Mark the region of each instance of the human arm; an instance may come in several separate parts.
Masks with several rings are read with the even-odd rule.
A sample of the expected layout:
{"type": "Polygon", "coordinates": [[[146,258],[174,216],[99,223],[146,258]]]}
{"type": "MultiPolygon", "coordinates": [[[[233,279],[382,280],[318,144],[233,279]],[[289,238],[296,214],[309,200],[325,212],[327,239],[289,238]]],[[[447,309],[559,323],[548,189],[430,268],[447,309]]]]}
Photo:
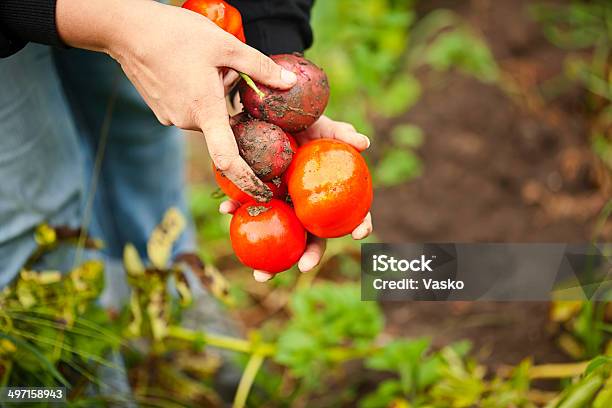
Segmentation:
{"type": "MultiPolygon", "coordinates": [[[[181,8],[164,5],[151,0],[57,0],[52,7],[54,15],[49,21],[48,13],[39,18],[52,27],[39,31],[34,30],[31,23],[23,14],[21,18],[13,17],[23,11],[15,0],[1,0],[0,16],[3,20],[2,32],[9,32],[16,42],[36,41],[53,45],[63,45],[106,53],[118,61],[124,71],[162,124],[203,131],[213,162],[227,177],[243,190],[260,200],[267,200],[272,194],[239,156],[237,146],[229,125],[225,101],[224,74],[227,68],[246,73],[258,81],[280,89],[287,89],[295,82],[295,75],[281,68],[263,54],[239,41],[199,14],[181,8]],[[10,21],[9,28],[3,22],[10,21]]],[[[43,4],[44,0],[18,0],[30,6],[37,1],[43,4]]]]}

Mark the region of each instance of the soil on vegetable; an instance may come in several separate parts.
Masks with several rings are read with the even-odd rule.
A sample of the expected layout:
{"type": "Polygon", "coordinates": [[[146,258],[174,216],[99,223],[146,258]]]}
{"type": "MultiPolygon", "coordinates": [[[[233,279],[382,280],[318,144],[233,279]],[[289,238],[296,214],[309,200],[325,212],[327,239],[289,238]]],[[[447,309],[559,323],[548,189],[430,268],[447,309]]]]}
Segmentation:
{"type": "MultiPolygon", "coordinates": [[[[442,7],[451,9],[466,19],[483,34],[504,74],[505,82],[515,84],[513,94],[496,85],[483,83],[458,73],[442,74],[429,71],[420,73],[424,89],[421,100],[397,122],[380,124],[376,141],[383,141],[395,123],[410,123],[421,127],[427,137],[418,152],[424,165],[423,175],[410,183],[376,190],[373,211],[376,236],[382,241],[399,242],[585,242],[594,237],[602,208],[611,197],[609,174],[591,151],[589,139],[589,114],[585,102],[588,97],[579,87],[567,88],[552,98],[551,81],[562,73],[566,54],[548,42],[527,12],[528,1],[436,1],[420,2],[420,14],[442,7]]],[[[431,336],[440,347],[452,340],[471,339],[482,361],[491,365],[514,364],[531,354],[537,362],[552,362],[566,359],[556,345],[547,319],[548,303],[422,303],[384,304],[389,333],[398,336],[431,336]]],[[[612,239],[612,224],[609,220],[598,232],[598,238],[603,241],[612,239]]]]}

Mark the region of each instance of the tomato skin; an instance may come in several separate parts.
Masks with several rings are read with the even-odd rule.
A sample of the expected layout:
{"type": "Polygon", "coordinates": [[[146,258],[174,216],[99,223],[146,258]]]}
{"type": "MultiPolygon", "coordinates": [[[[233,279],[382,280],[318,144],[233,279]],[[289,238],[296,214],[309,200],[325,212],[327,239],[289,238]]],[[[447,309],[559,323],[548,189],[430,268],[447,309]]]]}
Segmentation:
{"type": "MultiPolygon", "coordinates": [[[[253,198],[241,190],[218,170],[213,163],[212,168],[214,173],[215,179],[219,187],[226,195],[229,198],[243,204],[253,200],[253,198]]],[[[273,198],[284,200],[286,199],[288,193],[286,181],[281,177],[279,179],[264,183],[273,192],[273,198]]]]}
{"type": "Polygon", "coordinates": [[[371,206],[373,198],[372,180],[366,162],[356,149],[346,143],[330,139],[318,139],[301,146],[294,158],[287,174],[289,192],[298,218],[309,232],[321,238],[333,238],[343,236],[350,233],[363,221],[371,206]]]}
{"type": "Polygon", "coordinates": [[[294,136],[288,133],[287,134],[287,135],[289,139],[291,148],[294,154],[298,152],[297,151],[299,148],[299,146],[294,136]]]}
{"type": "MultiPolygon", "coordinates": [[[[295,138],[291,134],[287,133],[287,135],[289,139],[291,147],[294,157],[298,150],[299,150],[299,146],[295,138]]],[[[281,178],[282,184],[287,190],[287,194],[286,192],[285,197],[288,193],[288,183],[289,168],[282,174],[281,178]]]]}
{"type": "Polygon", "coordinates": [[[233,249],[239,260],[248,267],[274,274],[282,272],[290,268],[300,259],[306,248],[306,231],[289,205],[277,199],[273,199],[267,203],[259,203],[255,201],[251,201],[242,206],[234,213],[230,225],[230,236],[233,249]]]}
{"type": "Polygon", "coordinates": [[[187,0],[182,7],[198,13],[208,18],[225,31],[233,35],[241,41],[246,43],[241,14],[237,9],[225,1],[223,0],[187,0]]]}

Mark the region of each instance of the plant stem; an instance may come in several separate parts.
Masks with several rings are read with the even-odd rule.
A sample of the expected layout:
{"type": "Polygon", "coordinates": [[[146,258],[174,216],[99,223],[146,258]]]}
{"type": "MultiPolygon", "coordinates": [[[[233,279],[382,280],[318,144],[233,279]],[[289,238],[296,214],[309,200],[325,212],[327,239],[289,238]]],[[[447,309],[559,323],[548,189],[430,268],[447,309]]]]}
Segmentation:
{"type": "Polygon", "coordinates": [[[262,354],[256,353],[251,355],[241,379],[237,390],[233,405],[233,408],[243,408],[245,405],[253,383],[259,370],[262,365],[265,358],[262,354]]]}
{"type": "Polygon", "coordinates": [[[259,97],[263,99],[265,95],[256,85],[254,81],[247,74],[240,72],[239,73],[239,74],[245,82],[259,97]]]}
{"type": "Polygon", "coordinates": [[[584,362],[556,364],[546,364],[534,366],[529,369],[529,378],[534,379],[567,378],[576,376],[582,374],[585,370],[590,362],[591,361],[582,361],[584,362]]]}
{"type": "Polygon", "coordinates": [[[265,357],[274,355],[275,351],[275,345],[268,343],[263,343],[253,344],[247,340],[226,336],[207,333],[199,331],[195,331],[181,327],[175,326],[168,327],[168,336],[185,341],[192,342],[203,341],[207,346],[215,347],[248,354],[253,353],[260,354],[265,357]]]}

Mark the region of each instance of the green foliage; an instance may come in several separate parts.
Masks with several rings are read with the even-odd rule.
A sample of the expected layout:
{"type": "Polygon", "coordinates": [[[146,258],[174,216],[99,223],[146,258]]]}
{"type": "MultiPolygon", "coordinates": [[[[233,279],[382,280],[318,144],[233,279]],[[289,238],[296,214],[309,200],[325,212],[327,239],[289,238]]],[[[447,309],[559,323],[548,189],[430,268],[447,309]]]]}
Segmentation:
{"type": "Polygon", "coordinates": [[[395,150],[389,150],[373,170],[373,176],[374,180],[378,185],[385,186],[391,186],[399,184],[421,174],[422,170],[422,163],[415,153],[409,150],[395,150]]]}
{"type": "MultiPolygon", "coordinates": [[[[0,294],[0,359],[1,385],[56,386],[71,386],[72,384],[58,368],[65,367],[85,377],[91,377],[93,369],[98,365],[113,366],[104,357],[111,349],[117,349],[121,342],[120,337],[114,333],[107,314],[95,303],[103,288],[103,265],[96,261],[89,261],[63,275],[58,271],[37,272],[23,269],[14,286],[4,289],[0,294]]],[[[40,245],[49,245],[48,241],[40,245]]]]}
{"type": "Polygon", "coordinates": [[[392,132],[391,136],[395,144],[396,145],[401,147],[416,148],[421,146],[423,142],[424,138],[423,131],[418,127],[413,125],[407,124],[403,124],[395,127],[392,132]]]}
{"type": "Polygon", "coordinates": [[[318,2],[314,8],[312,21],[316,37],[314,47],[309,51],[308,56],[323,67],[328,75],[333,92],[327,112],[332,117],[351,122],[363,133],[372,134],[374,128],[367,113],[371,109],[384,116],[393,116],[404,112],[418,98],[419,88],[418,82],[408,73],[398,72],[402,66],[402,57],[407,49],[409,38],[409,29],[414,20],[411,1],[397,2],[386,0],[337,0],[318,2]]]}
{"type": "Polygon", "coordinates": [[[313,388],[319,385],[323,375],[332,365],[334,361],[341,360],[345,357],[343,348],[349,348],[351,354],[360,354],[368,351],[383,326],[383,316],[375,303],[360,301],[360,286],[353,284],[336,285],[322,284],[295,293],[291,302],[292,318],[278,338],[278,349],[275,359],[278,363],[287,366],[295,377],[303,378],[307,388],[313,388]]]}
{"type": "Polygon", "coordinates": [[[551,316],[552,320],[558,323],[562,324],[563,331],[559,336],[562,349],[570,356],[577,359],[582,359],[593,358],[605,352],[612,340],[612,331],[606,323],[606,310],[609,305],[604,302],[578,302],[557,301],[552,304],[551,316]]]}
{"type": "MultiPolygon", "coordinates": [[[[282,406],[313,401],[323,395],[335,404],[350,403],[365,408],[389,407],[456,408],[476,406],[486,408],[530,408],[534,406],[529,400],[531,365],[529,361],[522,362],[508,377],[494,376],[469,356],[469,343],[459,342],[433,351],[428,339],[396,339],[380,345],[385,321],[377,303],[360,301],[360,285],[328,283],[302,288],[292,294],[289,321],[277,322],[277,328],[264,336],[255,330],[246,340],[179,327],[181,316],[165,309],[175,303],[166,282],[189,258],[178,263],[166,258],[182,224],[176,210],[168,213],[147,247],[158,265],[169,265],[162,270],[142,260],[134,247],[128,246],[125,251],[126,271],[133,290],[132,302],[128,307],[133,318],[111,321],[108,314],[96,304],[103,286],[101,262],[89,261],[66,274],[24,270],[16,282],[0,294],[0,385],[29,385],[52,386],[66,384],[72,388],[71,403],[77,406],[89,406],[121,397],[101,395],[92,400],[82,394],[87,385],[103,385],[104,378],[98,378],[97,367],[104,366],[123,371],[104,357],[112,350],[123,349],[133,378],[134,398],[146,405],[161,406],[184,405],[205,406],[222,404],[211,382],[222,361],[208,350],[213,347],[243,353],[248,360],[236,398],[236,406],[243,406],[256,379],[258,386],[249,401],[254,404],[282,406]],[[375,372],[385,376],[373,392],[364,396],[354,387],[359,383],[344,371],[350,360],[362,362],[364,376],[375,372]],[[343,378],[342,392],[328,388],[337,378],[343,378]],[[261,366],[265,358],[273,358],[277,365],[261,366]],[[122,337],[128,330],[135,339],[122,337]],[[158,375],[149,376],[152,366],[158,375]]],[[[591,362],[583,375],[576,379],[550,404],[549,408],[592,407],[601,408],[609,406],[612,398],[611,357],[600,356],[591,362]]],[[[574,320],[581,334],[598,328],[591,318],[601,312],[588,308],[574,320]]],[[[407,127],[400,138],[407,144],[418,143],[419,133],[407,127]]],[[[43,229],[39,244],[47,247],[56,239],[49,229],[43,229]]],[[[186,296],[179,288],[179,301],[186,296]]],[[[557,313],[564,316],[576,316],[569,312],[557,313]]],[[[555,372],[546,366],[542,371],[555,372]]]]}
{"type": "Polygon", "coordinates": [[[530,7],[531,14],[543,24],[543,32],[552,43],[561,48],[570,49],[581,49],[591,47],[612,37],[612,18],[610,2],[606,0],[582,1],[573,0],[562,5],[551,3],[539,3],[530,7]]]}
{"type": "Polygon", "coordinates": [[[466,74],[475,76],[483,81],[491,82],[498,80],[499,72],[493,56],[490,51],[487,45],[480,39],[467,30],[455,30],[457,31],[445,32],[440,34],[432,45],[428,48],[425,60],[434,68],[441,71],[456,68],[466,74]]]}
{"type": "Polygon", "coordinates": [[[579,408],[583,407],[602,408],[611,406],[612,402],[612,363],[609,357],[599,357],[591,362],[583,376],[568,387],[554,400],[547,404],[545,408],[579,408]]]}
{"type": "Polygon", "coordinates": [[[427,354],[430,348],[430,341],[426,339],[419,339],[415,340],[396,340],[387,344],[365,361],[366,367],[374,370],[391,372],[397,375],[397,379],[384,381],[375,392],[363,401],[362,408],[387,407],[390,402],[396,399],[409,397],[416,404],[423,401],[423,391],[440,379],[440,369],[443,362],[439,353],[427,354]]]}
{"type": "Polygon", "coordinates": [[[204,261],[214,263],[218,259],[220,254],[228,253],[229,249],[229,229],[230,217],[225,217],[219,216],[218,208],[219,204],[219,200],[212,199],[219,192],[218,188],[211,185],[198,185],[191,187],[190,194],[190,208],[197,230],[199,239],[207,244],[200,247],[200,254],[204,261]]]}
{"type": "Polygon", "coordinates": [[[508,407],[531,407],[526,395],[529,389],[528,362],[524,362],[515,369],[509,379],[495,378],[489,381],[485,379],[486,370],[467,357],[470,347],[466,341],[450,345],[436,352],[430,350],[430,342],[426,338],[417,340],[396,340],[387,344],[366,360],[366,366],[372,369],[394,373],[396,377],[381,382],[375,392],[365,397],[360,403],[361,408],[377,408],[388,407],[394,402],[403,402],[405,406],[416,407],[451,407],[456,408],[477,406],[489,408],[508,407]]]}
{"type": "Polygon", "coordinates": [[[454,14],[448,11],[435,11],[421,20],[416,20],[413,1],[373,0],[331,0],[317,2],[312,16],[316,42],[306,55],[324,68],[329,78],[332,91],[327,114],[335,119],[350,122],[362,133],[370,135],[375,143],[386,144],[378,161],[372,164],[375,169],[374,181],[377,185],[390,186],[400,184],[420,175],[422,166],[420,159],[413,151],[421,142],[405,143],[406,127],[411,125],[402,124],[399,118],[416,104],[421,95],[421,85],[416,76],[416,70],[423,66],[430,66],[439,71],[456,69],[485,81],[495,81],[499,75],[498,67],[485,42],[454,14]],[[391,139],[377,140],[375,121],[394,119],[397,127],[391,129],[391,139]]]}
{"type": "Polygon", "coordinates": [[[591,136],[593,148],[607,166],[612,170],[612,164],[610,144],[612,139],[612,88],[612,46],[612,3],[606,0],[580,1],[576,0],[561,4],[542,3],[531,7],[531,12],[535,19],[541,22],[544,33],[552,43],[571,52],[565,60],[565,81],[569,80],[580,84],[591,94],[587,104],[595,114],[591,129],[591,136]]]}
{"type": "Polygon", "coordinates": [[[595,152],[601,159],[605,163],[608,168],[612,169],[612,140],[610,140],[600,133],[593,134],[593,140],[592,145],[595,152]]]}

